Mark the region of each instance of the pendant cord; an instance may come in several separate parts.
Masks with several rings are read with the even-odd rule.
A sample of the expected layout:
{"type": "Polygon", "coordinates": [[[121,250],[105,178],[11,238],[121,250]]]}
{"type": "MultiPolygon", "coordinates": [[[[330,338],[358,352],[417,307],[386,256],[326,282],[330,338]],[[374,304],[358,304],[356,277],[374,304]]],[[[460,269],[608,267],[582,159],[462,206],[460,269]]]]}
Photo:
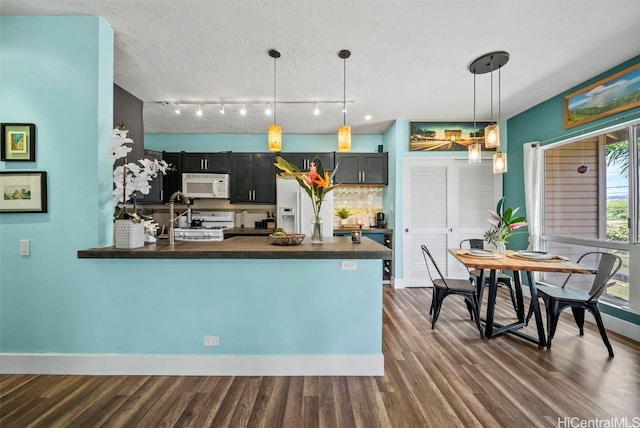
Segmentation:
{"type": "Polygon", "coordinates": [[[500,125],[501,115],[501,67],[499,67],[498,70],[498,125],[500,125]]]}
{"type": "Polygon", "coordinates": [[[343,58],[343,125],[346,126],[346,58],[343,58]]]}
{"type": "Polygon", "coordinates": [[[278,124],[277,123],[276,116],[276,73],[277,72],[276,67],[276,63],[277,61],[275,57],[274,59],[274,111],[274,125],[278,124]]]}
{"type": "Polygon", "coordinates": [[[493,55],[490,59],[491,63],[490,85],[490,90],[491,94],[490,99],[490,121],[493,122],[493,70],[494,72],[493,65],[493,55]]]}
{"type": "Polygon", "coordinates": [[[476,113],[476,78],[475,69],[473,73],[474,74],[474,78],[473,85],[474,89],[473,104],[473,124],[474,122],[473,129],[473,136],[472,140],[475,141],[475,137],[477,137],[476,113]]]}

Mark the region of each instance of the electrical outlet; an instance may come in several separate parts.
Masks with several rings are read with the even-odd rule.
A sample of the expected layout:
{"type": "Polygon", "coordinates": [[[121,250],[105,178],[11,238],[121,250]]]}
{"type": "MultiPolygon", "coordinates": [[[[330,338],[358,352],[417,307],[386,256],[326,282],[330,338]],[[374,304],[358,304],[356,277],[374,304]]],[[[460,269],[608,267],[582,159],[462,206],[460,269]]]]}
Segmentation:
{"type": "Polygon", "coordinates": [[[341,264],[341,269],[344,270],[357,270],[357,262],[355,261],[342,261],[341,264]]]}
{"type": "Polygon", "coordinates": [[[219,346],[219,336],[204,336],[203,343],[204,346],[219,346]]]}

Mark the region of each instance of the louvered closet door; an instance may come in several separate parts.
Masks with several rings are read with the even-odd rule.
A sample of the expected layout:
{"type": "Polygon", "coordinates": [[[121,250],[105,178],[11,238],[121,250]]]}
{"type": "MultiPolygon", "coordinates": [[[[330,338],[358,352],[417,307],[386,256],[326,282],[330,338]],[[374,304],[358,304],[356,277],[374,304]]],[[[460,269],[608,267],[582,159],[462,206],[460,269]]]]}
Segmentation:
{"type": "Polygon", "coordinates": [[[473,237],[481,237],[487,226],[488,210],[495,208],[496,196],[499,189],[489,161],[476,166],[469,166],[466,160],[442,159],[433,160],[415,159],[406,159],[404,163],[403,221],[405,226],[403,250],[403,285],[409,287],[431,286],[420,247],[423,243],[429,248],[444,275],[451,277],[464,278],[468,276],[464,267],[452,257],[448,255],[447,249],[459,245],[460,240],[473,237]]]}

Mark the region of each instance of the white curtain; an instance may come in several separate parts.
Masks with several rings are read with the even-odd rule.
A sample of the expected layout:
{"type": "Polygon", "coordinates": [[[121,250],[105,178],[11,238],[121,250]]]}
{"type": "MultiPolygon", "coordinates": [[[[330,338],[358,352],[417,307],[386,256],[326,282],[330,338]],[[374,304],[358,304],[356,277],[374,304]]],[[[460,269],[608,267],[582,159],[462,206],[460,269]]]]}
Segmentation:
{"type": "Polygon", "coordinates": [[[541,157],[542,153],[539,142],[524,143],[523,149],[525,204],[525,209],[529,233],[529,244],[528,249],[537,251],[541,250],[542,214],[542,206],[541,202],[542,194],[542,168],[541,157]]]}

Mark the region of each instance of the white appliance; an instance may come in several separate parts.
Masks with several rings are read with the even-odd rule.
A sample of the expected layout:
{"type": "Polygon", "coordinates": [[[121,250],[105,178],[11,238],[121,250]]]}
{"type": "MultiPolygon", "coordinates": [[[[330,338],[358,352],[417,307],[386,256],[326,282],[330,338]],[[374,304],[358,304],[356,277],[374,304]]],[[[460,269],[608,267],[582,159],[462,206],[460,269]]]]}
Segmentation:
{"type": "MultiPolygon", "coordinates": [[[[277,227],[283,228],[287,232],[304,233],[307,237],[311,237],[311,222],[313,215],[313,210],[310,197],[294,178],[290,177],[277,177],[276,182],[277,212],[277,227]]],[[[325,197],[321,206],[321,210],[320,215],[323,221],[323,237],[333,237],[333,192],[329,192],[325,197]]]]}
{"type": "Polygon", "coordinates": [[[183,228],[178,228],[174,230],[175,241],[208,242],[222,241],[224,238],[224,229],[234,227],[234,212],[192,211],[190,224],[183,228]]]}
{"type": "Polygon", "coordinates": [[[230,191],[229,180],[229,174],[197,173],[182,173],[182,191],[187,197],[194,198],[223,199],[228,199],[230,191]]]}

